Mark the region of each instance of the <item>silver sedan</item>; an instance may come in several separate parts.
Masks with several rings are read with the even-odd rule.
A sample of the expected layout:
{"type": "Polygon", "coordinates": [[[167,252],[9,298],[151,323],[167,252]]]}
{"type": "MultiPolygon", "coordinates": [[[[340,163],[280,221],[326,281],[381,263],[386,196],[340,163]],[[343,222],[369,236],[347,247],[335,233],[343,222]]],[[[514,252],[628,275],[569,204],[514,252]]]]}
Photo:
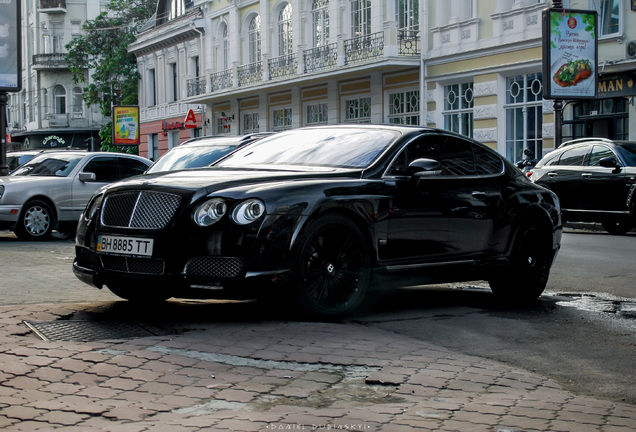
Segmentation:
{"type": "Polygon", "coordinates": [[[74,230],[80,215],[92,195],[103,186],[128,177],[143,173],[152,162],[142,157],[121,153],[74,151],[44,152],[7,176],[0,177],[0,229],[8,229],[14,231],[19,238],[29,240],[39,240],[48,238],[54,229],[65,230],[74,230]]]}

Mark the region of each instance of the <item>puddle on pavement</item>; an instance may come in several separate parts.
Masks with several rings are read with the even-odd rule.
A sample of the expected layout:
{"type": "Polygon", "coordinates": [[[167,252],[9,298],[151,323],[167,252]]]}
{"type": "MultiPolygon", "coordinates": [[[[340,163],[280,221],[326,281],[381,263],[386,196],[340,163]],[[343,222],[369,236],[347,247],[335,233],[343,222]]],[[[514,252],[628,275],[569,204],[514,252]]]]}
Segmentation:
{"type": "Polygon", "coordinates": [[[636,319],[636,301],[631,299],[604,297],[598,294],[582,293],[555,293],[549,295],[562,299],[555,302],[558,306],[575,308],[582,311],[609,314],[619,318],[632,319],[636,319]]]}

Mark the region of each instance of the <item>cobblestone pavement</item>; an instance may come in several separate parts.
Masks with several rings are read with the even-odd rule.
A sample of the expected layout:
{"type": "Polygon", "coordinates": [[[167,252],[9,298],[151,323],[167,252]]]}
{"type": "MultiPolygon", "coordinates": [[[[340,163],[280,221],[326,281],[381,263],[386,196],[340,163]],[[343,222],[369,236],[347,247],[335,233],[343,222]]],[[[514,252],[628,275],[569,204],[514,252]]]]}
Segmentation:
{"type": "MultiPolygon", "coordinates": [[[[194,302],[178,316],[172,312],[184,309],[182,304],[170,302],[152,314],[109,296],[107,300],[87,298],[85,303],[40,303],[0,306],[0,429],[7,431],[81,431],[136,432],[316,430],[391,431],[480,431],[515,432],[527,431],[618,432],[636,430],[636,406],[570,393],[543,376],[482,358],[465,355],[401,335],[352,323],[289,322],[252,316],[250,307],[194,302]],[[49,326],[63,328],[57,333],[48,331],[49,326]],[[136,317],[131,321],[122,322],[120,316],[136,317]]],[[[8,252],[7,243],[0,243],[0,288],[21,290],[32,283],[32,276],[25,270],[26,256],[8,252]]],[[[45,267],[46,283],[74,287],[73,277],[66,264],[45,267]]]]}
{"type": "Polygon", "coordinates": [[[337,430],[374,431],[633,431],[636,427],[636,406],[572,394],[542,376],[481,358],[463,355],[402,336],[354,324],[231,320],[185,323],[196,328],[180,328],[178,323],[172,325],[172,334],[81,342],[41,340],[24,324],[62,322],[85,326],[88,322],[70,319],[109,305],[68,303],[0,307],[0,429],[12,431],[200,431],[337,430]]]}

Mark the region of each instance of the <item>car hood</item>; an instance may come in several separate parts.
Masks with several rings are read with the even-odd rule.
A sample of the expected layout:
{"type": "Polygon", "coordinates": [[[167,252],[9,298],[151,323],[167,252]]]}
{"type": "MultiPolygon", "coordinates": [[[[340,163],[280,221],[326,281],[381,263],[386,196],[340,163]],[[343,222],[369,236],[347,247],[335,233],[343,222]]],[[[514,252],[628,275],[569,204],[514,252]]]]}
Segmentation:
{"type": "Polygon", "coordinates": [[[63,179],[68,177],[46,176],[2,176],[0,179],[0,185],[8,185],[12,184],[21,185],[27,185],[41,183],[49,183],[52,181],[57,181],[54,179],[63,179]]]}
{"type": "Polygon", "coordinates": [[[360,178],[361,170],[356,170],[320,167],[315,169],[304,167],[302,171],[297,168],[279,168],[273,169],[269,168],[249,169],[214,167],[210,168],[185,170],[166,173],[148,174],[139,176],[110,185],[109,189],[157,189],[170,188],[185,189],[194,191],[204,189],[209,193],[234,187],[270,183],[308,179],[320,179],[332,177],[360,178]]]}

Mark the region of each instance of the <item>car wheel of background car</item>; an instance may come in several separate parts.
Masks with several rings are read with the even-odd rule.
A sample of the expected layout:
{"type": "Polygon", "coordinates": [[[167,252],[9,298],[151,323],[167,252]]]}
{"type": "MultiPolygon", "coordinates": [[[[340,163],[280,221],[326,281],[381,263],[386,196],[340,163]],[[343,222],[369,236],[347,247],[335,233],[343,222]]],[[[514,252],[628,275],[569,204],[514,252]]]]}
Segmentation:
{"type": "Polygon", "coordinates": [[[313,317],[334,318],[350,314],[361,305],[369,288],[371,260],[368,247],[361,231],[355,224],[345,217],[338,215],[329,215],[320,218],[310,223],[298,240],[293,268],[292,290],[297,305],[301,311],[313,317]]]}
{"type": "Polygon", "coordinates": [[[55,221],[55,216],[51,207],[46,203],[40,200],[34,200],[26,203],[23,207],[22,213],[16,225],[15,233],[18,238],[25,240],[43,240],[48,239],[51,235],[55,221]]]}
{"type": "Polygon", "coordinates": [[[551,236],[538,225],[530,224],[521,230],[511,258],[511,263],[507,269],[499,271],[498,275],[489,280],[490,287],[495,295],[505,301],[513,303],[522,303],[536,300],[542,293],[547,285],[552,259],[552,248],[550,242],[551,236]]]}
{"type": "Polygon", "coordinates": [[[134,283],[122,281],[118,282],[113,282],[106,284],[110,291],[119,297],[134,302],[154,303],[158,302],[162,302],[172,297],[165,288],[152,284],[149,286],[143,286],[139,283],[134,283]]]}
{"type": "Polygon", "coordinates": [[[616,235],[623,235],[630,231],[632,227],[632,223],[626,218],[625,219],[606,221],[602,222],[602,226],[604,230],[611,234],[616,235]]]}

